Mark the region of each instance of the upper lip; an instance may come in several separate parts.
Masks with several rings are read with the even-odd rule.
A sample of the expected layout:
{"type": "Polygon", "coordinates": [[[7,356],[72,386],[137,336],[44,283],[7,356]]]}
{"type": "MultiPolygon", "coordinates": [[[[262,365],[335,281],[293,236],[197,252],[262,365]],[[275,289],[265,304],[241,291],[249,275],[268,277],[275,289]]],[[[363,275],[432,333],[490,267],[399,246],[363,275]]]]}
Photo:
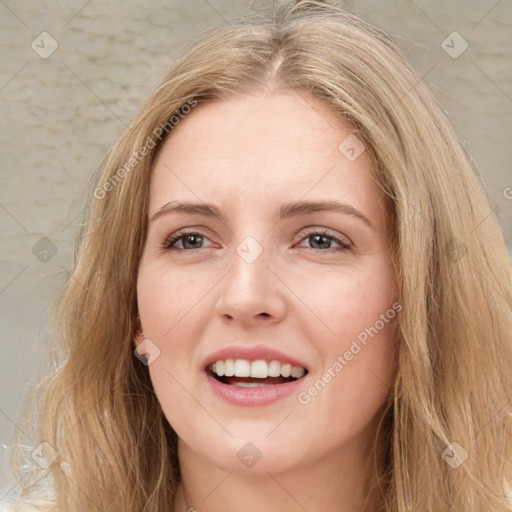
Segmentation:
{"type": "Polygon", "coordinates": [[[272,348],[261,345],[244,346],[238,345],[233,345],[224,348],[211,354],[205,359],[204,366],[205,370],[210,365],[219,360],[234,359],[243,359],[251,361],[263,359],[268,360],[277,360],[283,363],[307,369],[305,364],[292,357],[287,355],[272,348]]]}

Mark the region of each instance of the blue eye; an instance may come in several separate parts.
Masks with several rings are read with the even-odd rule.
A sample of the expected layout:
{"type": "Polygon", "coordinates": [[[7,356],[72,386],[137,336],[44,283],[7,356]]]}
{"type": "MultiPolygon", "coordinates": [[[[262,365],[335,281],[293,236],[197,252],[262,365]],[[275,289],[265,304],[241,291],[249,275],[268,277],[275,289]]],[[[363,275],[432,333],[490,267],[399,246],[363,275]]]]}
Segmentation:
{"type": "Polygon", "coordinates": [[[165,249],[185,250],[203,248],[198,245],[204,240],[204,239],[209,239],[200,233],[194,232],[181,232],[170,236],[164,241],[163,246],[164,250],[165,249]],[[182,247],[174,247],[181,241],[182,247]],[[189,248],[186,246],[190,244],[189,248]]]}
{"type": "Polygon", "coordinates": [[[308,241],[309,244],[314,245],[318,245],[321,247],[308,247],[316,251],[327,252],[324,250],[341,250],[343,251],[349,249],[349,245],[348,242],[328,233],[327,231],[316,231],[305,235],[304,241],[308,241]],[[330,246],[333,241],[336,244],[338,248],[330,246]]]}
{"type": "MultiPolygon", "coordinates": [[[[309,248],[315,251],[320,252],[344,251],[350,248],[348,241],[328,233],[326,230],[321,231],[315,231],[302,234],[302,240],[306,241],[310,244],[309,248]],[[331,246],[334,241],[335,247],[331,246]],[[311,246],[316,245],[320,247],[311,246]]],[[[181,231],[166,238],[161,247],[166,250],[187,251],[204,248],[203,244],[205,240],[209,240],[209,238],[198,232],[185,232],[181,231]]],[[[304,247],[302,244],[298,246],[304,247]]]]}

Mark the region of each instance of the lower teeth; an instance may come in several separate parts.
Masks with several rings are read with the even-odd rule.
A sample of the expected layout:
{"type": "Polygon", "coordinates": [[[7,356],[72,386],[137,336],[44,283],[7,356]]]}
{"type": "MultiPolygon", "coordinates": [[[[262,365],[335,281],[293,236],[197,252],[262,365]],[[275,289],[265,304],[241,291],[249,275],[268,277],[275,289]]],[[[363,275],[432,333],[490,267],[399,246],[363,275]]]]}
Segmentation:
{"type": "Polygon", "coordinates": [[[253,387],[259,387],[268,385],[269,384],[259,383],[249,383],[239,382],[232,384],[232,385],[240,387],[244,387],[248,388],[253,387]]]}
{"type": "Polygon", "coordinates": [[[218,381],[224,384],[241,387],[249,388],[266,386],[273,385],[277,385],[295,381],[296,379],[291,377],[285,378],[282,377],[274,378],[259,379],[253,378],[225,377],[225,376],[220,377],[213,373],[209,374],[218,381]]]}

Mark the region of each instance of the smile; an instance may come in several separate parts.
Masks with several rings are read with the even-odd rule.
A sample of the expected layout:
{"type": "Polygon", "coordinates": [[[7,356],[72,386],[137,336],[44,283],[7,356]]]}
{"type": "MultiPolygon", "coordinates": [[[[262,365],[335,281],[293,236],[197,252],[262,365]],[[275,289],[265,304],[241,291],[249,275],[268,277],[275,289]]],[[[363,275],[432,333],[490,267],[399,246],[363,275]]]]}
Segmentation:
{"type": "Polygon", "coordinates": [[[217,397],[233,405],[247,407],[262,406],[267,405],[299,392],[303,380],[308,373],[307,369],[301,366],[297,366],[274,359],[231,359],[218,359],[206,367],[205,373],[209,387],[217,397]]]}
{"type": "Polygon", "coordinates": [[[227,359],[216,361],[209,366],[209,370],[212,376],[220,382],[229,385],[241,387],[257,387],[281,384],[294,381],[304,376],[308,372],[305,368],[276,360],[268,360],[261,359],[250,361],[246,359],[227,359]]]}

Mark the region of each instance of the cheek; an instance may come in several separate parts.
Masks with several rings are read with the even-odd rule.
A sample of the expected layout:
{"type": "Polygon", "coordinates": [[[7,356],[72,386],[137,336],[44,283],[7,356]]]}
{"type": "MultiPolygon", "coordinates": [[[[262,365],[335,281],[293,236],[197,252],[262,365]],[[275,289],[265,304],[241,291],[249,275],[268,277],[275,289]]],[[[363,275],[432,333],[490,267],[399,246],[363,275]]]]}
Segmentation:
{"type": "Polygon", "coordinates": [[[333,415],[332,430],[336,431],[348,425],[350,430],[356,431],[361,428],[375,416],[386,402],[392,393],[396,373],[397,351],[397,325],[396,320],[390,320],[390,324],[385,324],[381,329],[378,321],[360,331],[357,336],[352,337],[350,344],[341,355],[341,370],[326,398],[330,408],[336,408],[340,411],[337,415],[333,415]]]}
{"type": "Polygon", "coordinates": [[[357,431],[381,408],[391,392],[396,369],[398,317],[401,306],[397,301],[398,295],[395,276],[389,263],[380,261],[362,270],[351,272],[333,272],[330,280],[323,280],[315,285],[313,281],[309,281],[309,303],[326,328],[315,319],[309,322],[303,321],[301,328],[310,340],[314,340],[319,357],[315,370],[315,378],[298,401],[316,411],[315,417],[329,417],[329,429],[334,434],[343,431],[357,431]]]}
{"type": "Polygon", "coordinates": [[[341,445],[366,428],[379,413],[391,394],[396,373],[397,339],[397,313],[389,302],[387,308],[373,307],[362,316],[350,315],[349,309],[339,315],[335,328],[341,334],[318,349],[322,351],[322,363],[315,371],[314,377],[302,391],[297,398],[299,404],[296,418],[298,422],[311,423],[314,428],[322,430],[325,439],[331,439],[332,443],[341,445]],[[387,312],[387,323],[378,317],[387,312]]]}
{"type": "MultiPolygon", "coordinates": [[[[332,347],[336,350],[342,350],[350,345],[350,341],[361,333],[363,338],[365,329],[370,328],[377,322],[378,331],[384,330],[380,318],[391,308],[398,298],[398,291],[395,278],[391,266],[386,262],[378,259],[362,268],[350,267],[339,270],[333,270],[319,276],[313,274],[301,279],[294,279],[296,292],[310,312],[315,314],[316,319],[306,313],[306,318],[310,319],[303,325],[310,330],[316,327],[316,337],[321,336],[325,343],[325,347],[332,347]]],[[[387,326],[396,315],[394,309],[385,319],[387,326]]]]}
{"type": "Polygon", "coordinates": [[[179,272],[148,265],[139,270],[137,289],[138,307],[145,338],[150,339],[158,349],[158,356],[149,366],[150,377],[156,394],[168,421],[173,425],[178,424],[185,418],[193,418],[202,412],[187,390],[191,387],[190,382],[197,374],[196,361],[190,356],[193,349],[193,341],[199,338],[202,326],[199,318],[204,318],[205,295],[210,287],[208,280],[199,278],[197,273],[179,272]]]}
{"type": "Polygon", "coordinates": [[[144,268],[139,274],[137,289],[137,296],[139,312],[145,335],[162,341],[170,337],[172,332],[178,327],[181,322],[189,322],[194,309],[200,302],[207,290],[207,281],[199,279],[197,275],[161,269],[156,266],[144,268]]]}
{"type": "Polygon", "coordinates": [[[347,363],[345,379],[354,387],[364,385],[388,389],[392,375],[396,352],[397,324],[398,313],[401,307],[397,300],[398,294],[394,275],[388,265],[381,264],[362,274],[356,279],[346,281],[345,293],[341,295],[337,303],[337,316],[332,312],[336,332],[341,333],[336,344],[337,351],[347,363]]]}

